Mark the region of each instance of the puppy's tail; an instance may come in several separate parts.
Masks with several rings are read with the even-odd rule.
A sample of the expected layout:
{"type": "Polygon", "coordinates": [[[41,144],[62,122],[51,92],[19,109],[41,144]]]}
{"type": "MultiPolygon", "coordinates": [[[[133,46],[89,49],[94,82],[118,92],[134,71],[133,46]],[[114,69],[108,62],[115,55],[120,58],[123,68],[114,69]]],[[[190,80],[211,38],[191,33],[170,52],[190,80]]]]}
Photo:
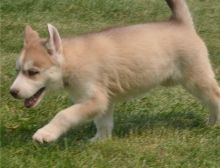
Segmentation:
{"type": "Polygon", "coordinates": [[[192,18],[187,5],[185,1],[186,0],[166,0],[167,3],[172,12],[171,20],[181,23],[188,26],[192,28],[194,27],[192,18]]]}

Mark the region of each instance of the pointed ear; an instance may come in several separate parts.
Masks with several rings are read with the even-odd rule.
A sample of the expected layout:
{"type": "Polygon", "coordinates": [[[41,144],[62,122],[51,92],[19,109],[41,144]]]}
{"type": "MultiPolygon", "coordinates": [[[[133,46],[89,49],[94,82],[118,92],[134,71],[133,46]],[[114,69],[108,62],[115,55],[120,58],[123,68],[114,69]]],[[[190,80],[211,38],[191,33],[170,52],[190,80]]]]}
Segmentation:
{"type": "Polygon", "coordinates": [[[31,28],[32,27],[28,25],[25,27],[24,38],[24,45],[26,45],[36,40],[39,40],[40,39],[38,33],[31,28]]]}
{"type": "Polygon", "coordinates": [[[48,25],[48,31],[49,35],[48,42],[48,49],[50,52],[50,54],[55,55],[57,55],[58,53],[58,55],[62,53],[62,42],[58,31],[53,25],[49,24],[48,25]]]}

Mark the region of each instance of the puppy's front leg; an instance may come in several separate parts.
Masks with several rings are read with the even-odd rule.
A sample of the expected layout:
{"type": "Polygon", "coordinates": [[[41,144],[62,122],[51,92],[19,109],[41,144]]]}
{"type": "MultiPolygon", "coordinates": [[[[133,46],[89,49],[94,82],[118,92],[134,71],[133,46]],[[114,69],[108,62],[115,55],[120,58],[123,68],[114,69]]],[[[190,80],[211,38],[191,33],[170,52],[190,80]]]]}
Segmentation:
{"type": "Polygon", "coordinates": [[[56,115],[49,123],[42,128],[41,128],[33,135],[33,139],[41,143],[46,142],[50,142],[55,141],[58,137],[64,133],[71,127],[75,126],[81,122],[88,119],[91,119],[105,111],[108,107],[108,99],[106,95],[107,94],[101,93],[103,92],[96,91],[95,95],[85,100],[78,104],[76,104],[68,108],[63,110],[56,115]]]}

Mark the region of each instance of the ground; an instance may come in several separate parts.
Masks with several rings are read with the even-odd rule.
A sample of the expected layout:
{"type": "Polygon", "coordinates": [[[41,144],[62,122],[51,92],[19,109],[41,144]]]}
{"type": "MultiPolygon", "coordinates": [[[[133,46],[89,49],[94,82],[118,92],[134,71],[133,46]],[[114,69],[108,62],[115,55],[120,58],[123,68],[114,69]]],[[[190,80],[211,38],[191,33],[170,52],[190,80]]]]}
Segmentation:
{"type": "MultiPolygon", "coordinates": [[[[106,1],[98,0],[21,0],[17,1],[11,0],[1,0],[1,46],[0,50],[1,68],[1,102],[0,106],[1,130],[1,166],[5,168],[20,168],[27,167],[34,168],[55,167],[66,168],[70,167],[83,168],[138,168],[157,167],[216,168],[220,167],[220,127],[208,128],[205,123],[208,112],[198,101],[179,86],[172,88],[160,87],[149,92],[146,96],[117,105],[115,112],[115,128],[112,140],[90,144],[88,140],[95,134],[95,127],[90,121],[70,131],[56,142],[49,144],[41,145],[32,141],[31,137],[35,131],[49,121],[57,112],[71,104],[66,94],[62,92],[51,95],[43,101],[37,109],[25,109],[21,101],[15,100],[9,95],[9,87],[15,77],[15,61],[23,44],[23,32],[25,25],[30,24],[43,36],[47,37],[46,24],[51,23],[58,28],[62,36],[75,36],[85,32],[90,32],[117,25],[125,25],[165,19],[169,17],[169,11],[164,1],[146,0],[110,0],[106,1]]],[[[203,37],[209,49],[211,62],[217,78],[220,81],[220,9],[220,0],[188,0],[198,33],[203,37]]]]}

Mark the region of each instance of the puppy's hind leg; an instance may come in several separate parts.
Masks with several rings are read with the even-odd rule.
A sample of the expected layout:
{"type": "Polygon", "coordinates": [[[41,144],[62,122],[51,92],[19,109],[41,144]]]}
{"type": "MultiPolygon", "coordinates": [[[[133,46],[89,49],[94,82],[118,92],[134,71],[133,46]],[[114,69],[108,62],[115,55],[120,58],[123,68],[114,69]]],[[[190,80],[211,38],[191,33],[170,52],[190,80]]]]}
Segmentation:
{"type": "Polygon", "coordinates": [[[191,93],[201,100],[208,108],[210,112],[209,115],[208,121],[208,125],[212,126],[213,125],[215,124],[220,125],[220,89],[217,82],[214,77],[213,73],[207,73],[209,70],[209,72],[213,72],[212,71],[211,69],[207,69],[206,70],[204,66],[203,69],[204,67],[203,71],[199,71],[199,74],[192,75],[191,73],[190,78],[183,82],[183,86],[191,93]],[[206,73],[203,73],[205,69],[206,72],[206,73]]]}
{"type": "Polygon", "coordinates": [[[97,131],[94,137],[89,140],[92,142],[94,142],[98,140],[110,139],[112,137],[113,121],[113,105],[111,105],[106,112],[101,115],[96,117],[94,120],[94,122],[96,126],[97,131]]]}

